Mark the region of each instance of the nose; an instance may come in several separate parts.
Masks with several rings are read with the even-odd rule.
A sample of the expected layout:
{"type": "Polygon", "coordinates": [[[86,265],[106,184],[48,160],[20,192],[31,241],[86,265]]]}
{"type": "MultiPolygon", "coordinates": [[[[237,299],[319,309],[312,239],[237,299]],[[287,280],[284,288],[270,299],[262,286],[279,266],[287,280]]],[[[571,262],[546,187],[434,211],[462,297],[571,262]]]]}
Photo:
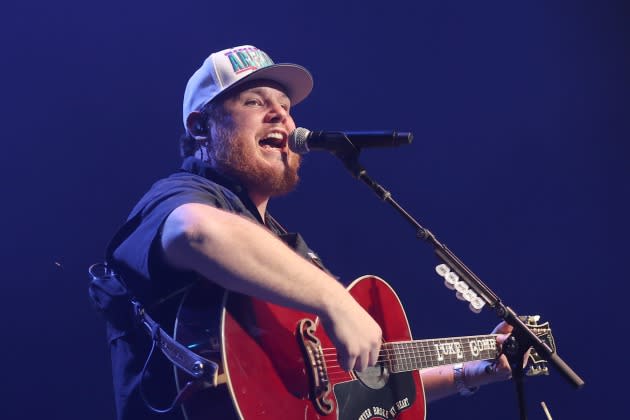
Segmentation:
{"type": "Polygon", "coordinates": [[[276,123],[281,123],[286,121],[289,116],[289,112],[279,103],[274,103],[270,105],[266,118],[267,122],[276,123]]]}

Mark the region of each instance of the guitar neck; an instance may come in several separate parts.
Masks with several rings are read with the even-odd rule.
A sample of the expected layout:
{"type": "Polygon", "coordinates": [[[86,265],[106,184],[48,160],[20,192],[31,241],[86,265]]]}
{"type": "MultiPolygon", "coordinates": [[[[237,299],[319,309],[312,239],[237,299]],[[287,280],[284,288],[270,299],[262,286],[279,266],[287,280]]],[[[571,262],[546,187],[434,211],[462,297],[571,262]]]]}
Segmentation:
{"type": "Polygon", "coordinates": [[[400,342],[391,342],[383,344],[380,355],[385,359],[385,363],[391,372],[395,373],[427,368],[444,365],[479,360],[495,359],[499,354],[496,341],[497,334],[420,340],[400,342]]]}

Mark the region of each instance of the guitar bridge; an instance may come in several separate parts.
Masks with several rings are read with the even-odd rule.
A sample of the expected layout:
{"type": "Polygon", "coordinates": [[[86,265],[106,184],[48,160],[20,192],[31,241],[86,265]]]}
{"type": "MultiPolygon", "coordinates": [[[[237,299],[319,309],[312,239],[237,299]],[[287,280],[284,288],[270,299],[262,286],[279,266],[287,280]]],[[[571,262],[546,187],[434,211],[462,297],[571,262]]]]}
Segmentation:
{"type": "Polygon", "coordinates": [[[306,371],[309,378],[309,396],[318,412],[323,415],[328,415],[333,412],[334,404],[328,396],[331,391],[331,386],[320,341],[315,335],[315,322],[306,318],[299,321],[297,328],[296,335],[304,358],[306,371]]]}

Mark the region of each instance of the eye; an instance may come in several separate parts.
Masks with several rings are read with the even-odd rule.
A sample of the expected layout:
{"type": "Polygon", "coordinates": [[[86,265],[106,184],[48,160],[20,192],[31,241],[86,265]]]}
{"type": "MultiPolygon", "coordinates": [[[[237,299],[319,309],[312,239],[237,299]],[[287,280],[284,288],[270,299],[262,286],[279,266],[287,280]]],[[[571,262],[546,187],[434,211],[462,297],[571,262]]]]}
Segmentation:
{"type": "Polygon", "coordinates": [[[247,98],[244,103],[248,106],[259,106],[263,105],[263,103],[261,99],[257,98],[247,98]]]}

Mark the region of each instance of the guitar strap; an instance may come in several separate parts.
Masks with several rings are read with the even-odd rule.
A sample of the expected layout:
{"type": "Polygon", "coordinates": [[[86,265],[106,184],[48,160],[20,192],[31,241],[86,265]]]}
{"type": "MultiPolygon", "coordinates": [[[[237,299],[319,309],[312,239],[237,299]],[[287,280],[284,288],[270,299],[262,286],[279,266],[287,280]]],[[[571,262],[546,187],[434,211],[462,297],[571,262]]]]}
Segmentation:
{"type": "Polygon", "coordinates": [[[162,329],[158,323],[152,319],[139,302],[131,296],[122,278],[106,263],[98,263],[91,266],[88,271],[92,279],[89,288],[89,294],[98,310],[103,313],[108,320],[114,323],[117,328],[123,328],[131,326],[140,326],[152,337],[152,346],[143,368],[142,379],[156,347],[160,349],[167,359],[194,379],[188,382],[178,393],[169,407],[165,409],[158,409],[151,406],[145,398],[148,407],[155,412],[164,413],[169,412],[198,390],[216,385],[215,377],[219,367],[216,363],[197,354],[178,342],[162,329]],[[125,312],[131,313],[133,322],[127,322],[121,314],[125,312]]]}
{"type": "Polygon", "coordinates": [[[140,390],[143,398],[148,408],[155,412],[162,413],[170,412],[195,392],[200,389],[216,385],[215,379],[219,366],[214,362],[203,357],[184,346],[171,337],[147,312],[139,301],[131,295],[130,291],[123,279],[114,269],[110,263],[113,259],[113,252],[132,231],[136,229],[140,222],[140,215],[136,214],[118,230],[108,245],[106,251],[105,262],[93,264],[88,270],[91,280],[88,290],[91,299],[94,305],[115,328],[121,331],[128,331],[134,328],[141,327],[148,333],[152,340],[152,346],[143,368],[141,378],[145,378],[145,372],[156,347],[160,349],[167,359],[194,379],[188,382],[178,393],[168,408],[160,409],[152,406],[145,397],[142,391],[142,379],[140,383],[140,390]]]}
{"type": "Polygon", "coordinates": [[[290,233],[278,222],[270,214],[266,214],[266,223],[271,230],[275,232],[281,240],[297,253],[301,255],[311,262],[323,271],[332,276],[335,277],[324,265],[319,256],[312,250],[308,246],[299,233],[290,233]]]}

